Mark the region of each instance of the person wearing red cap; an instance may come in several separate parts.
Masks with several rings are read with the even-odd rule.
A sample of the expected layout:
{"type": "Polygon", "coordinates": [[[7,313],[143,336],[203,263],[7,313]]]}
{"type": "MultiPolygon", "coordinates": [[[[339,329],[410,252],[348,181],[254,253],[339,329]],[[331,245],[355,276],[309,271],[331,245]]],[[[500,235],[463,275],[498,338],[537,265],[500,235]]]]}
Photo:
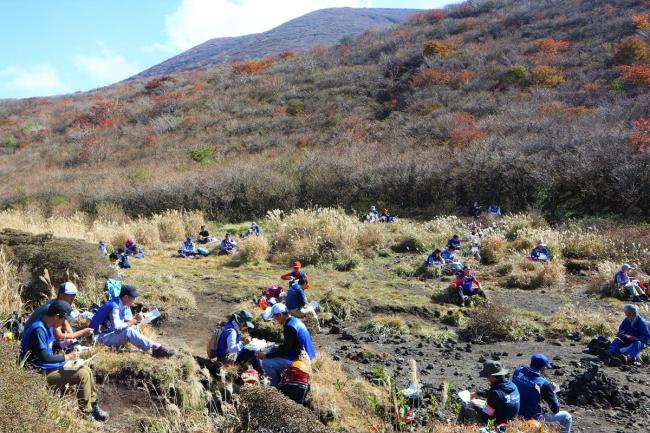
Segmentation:
{"type": "Polygon", "coordinates": [[[281,276],[282,280],[290,281],[292,278],[298,281],[298,284],[304,289],[309,289],[310,287],[308,278],[306,274],[301,271],[301,261],[293,261],[293,270],[290,272],[281,276]]]}

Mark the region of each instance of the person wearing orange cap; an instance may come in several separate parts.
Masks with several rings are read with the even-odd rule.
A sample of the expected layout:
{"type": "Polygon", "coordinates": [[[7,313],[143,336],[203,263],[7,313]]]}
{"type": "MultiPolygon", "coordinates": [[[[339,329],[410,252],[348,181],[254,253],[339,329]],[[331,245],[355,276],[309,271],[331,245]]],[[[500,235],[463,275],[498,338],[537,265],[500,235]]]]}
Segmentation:
{"type": "Polygon", "coordinates": [[[310,287],[308,278],[306,274],[301,271],[301,261],[294,261],[292,267],[293,265],[293,270],[290,272],[279,277],[283,280],[290,281],[292,278],[298,282],[303,289],[309,289],[310,287]]]}

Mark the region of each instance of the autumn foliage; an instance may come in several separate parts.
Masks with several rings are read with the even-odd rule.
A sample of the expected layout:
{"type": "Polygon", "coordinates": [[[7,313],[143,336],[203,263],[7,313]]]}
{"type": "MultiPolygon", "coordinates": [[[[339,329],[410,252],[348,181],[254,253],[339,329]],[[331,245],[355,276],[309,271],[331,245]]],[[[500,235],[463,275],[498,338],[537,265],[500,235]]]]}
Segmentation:
{"type": "Polygon", "coordinates": [[[628,65],[643,62],[649,58],[647,45],[644,40],[637,36],[633,36],[624,39],[617,45],[613,60],[614,64],[621,65],[628,65]]]}
{"type": "Polygon", "coordinates": [[[409,21],[412,24],[416,24],[435,23],[445,18],[445,11],[438,9],[435,9],[422,13],[415,14],[409,21]]]}
{"type": "Polygon", "coordinates": [[[650,86],[650,67],[646,65],[635,65],[631,66],[625,65],[620,66],[621,77],[625,80],[632,83],[648,86],[650,86]]]}
{"type": "Polygon", "coordinates": [[[650,14],[646,12],[632,17],[632,20],[635,25],[639,30],[646,31],[650,30],[650,19],[649,21],[650,14]]]}
{"type": "Polygon", "coordinates": [[[450,132],[450,136],[449,145],[452,147],[464,147],[475,141],[485,138],[488,134],[484,131],[470,127],[466,127],[453,130],[450,132]]]}
{"type": "Polygon", "coordinates": [[[650,118],[642,118],[632,122],[635,129],[636,130],[629,135],[629,140],[634,149],[635,153],[641,153],[645,152],[647,147],[650,142],[650,118]]]}
{"type": "Polygon", "coordinates": [[[424,54],[427,56],[445,58],[451,57],[457,53],[456,48],[452,44],[439,40],[431,40],[424,43],[424,54]]]}
{"type": "Polygon", "coordinates": [[[565,40],[558,40],[549,37],[549,38],[538,39],[535,43],[535,46],[538,51],[546,54],[553,55],[559,54],[560,52],[565,51],[569,49],[570,45],[569,41],[565,40]]]}
{"type": "Polygon", "coordinates": [[[531,72],[530,77],[532,84],[542,86],[553,87],[563,83],[565,79],[560,69],[555,67],[542,65],[534,68],[531,72]]]}
{"type": "Polygon", "coordinates": [[[412,80],[412,85],[415,87],[424,87],[428,85],[442,85],[455,86],[468,83],[474,78],[474,72],[467,70],[455,71],[443,68],[426,68],[418,73],[412,80]]]}
{"type": "Polygon", "coordinates": [[[247,62],[238,63],[233,65],[233,71],[237,74],[245,75],[249,75],[259,73],[264,71],[268,69],[272,66],[276,59],[268,57],[264,59],[245,61],[247,62]]]}

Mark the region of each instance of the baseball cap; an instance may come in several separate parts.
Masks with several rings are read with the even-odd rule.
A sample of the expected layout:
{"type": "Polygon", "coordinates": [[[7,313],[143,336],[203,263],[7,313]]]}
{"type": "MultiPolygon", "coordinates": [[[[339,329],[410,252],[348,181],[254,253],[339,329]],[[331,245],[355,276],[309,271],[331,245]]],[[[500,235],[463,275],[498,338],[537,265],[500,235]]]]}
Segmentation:
{"type": "Polygon", "coordinates": [[[74,283],[73,283],[69,281],[60,284],[58,289],[58,293],[61,294],[77,296],[78,292],[77,288],[74,283]]]}
{"type": "Polygon", "coordinates": [[[121,289],[120,296],[120,297],[126,295],[130,296],[135,298],[139,296],[139,293],[135,287],[131,285],[123,285],[121,289]]]}
{"type": "Polygon", "coordinates": [[[543,354],[539,353],[535,354],[531,357],[531,359],[530,366],[534,368],[553,368],[553,366],[548,357],[543,354]]]}
{"type": "Polygon", "coordinates": [[[504,376],[509,372],[503,368],[500,362],[491,360],[487,360],[489,361],[484,362],[482,371],[479,373],[480,377],[499,376],[504,376]]]}
{"type": "Polygon", "coordinates": [[[65,317],[70,314],[72,310],[70,305],[66,302],[61,300],[54,300],[48,308],[47,312],[47,316],[56,316],[56,315],[60,316],[65,317]]]}
{"type": "Polygon", "coordinates": [[[632,269],[632,266],[628,263],[626,263],[622,265],[622,269],[632,269]]]}
{"type": "Polygon", "coordinates": [[[283,304],[281,303],[277,303],[272,307],[271,312],[271,316],[273,317],[280,314],[287,313],[287,307],[283,304]]]}

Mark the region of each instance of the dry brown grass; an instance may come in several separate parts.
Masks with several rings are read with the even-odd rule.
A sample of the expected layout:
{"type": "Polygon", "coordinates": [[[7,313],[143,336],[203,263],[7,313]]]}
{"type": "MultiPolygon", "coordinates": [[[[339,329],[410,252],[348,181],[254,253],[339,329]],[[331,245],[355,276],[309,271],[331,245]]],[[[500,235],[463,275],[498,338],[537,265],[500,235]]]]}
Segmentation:
{"type": "Polygon", "coordinates": [[[8,259],[4,249],[0,248],[0,321],[1,321],[9,317],[14,311],[21,311],[22,307],[22,303],[20,286],[17,277],[17,270],[14,264],[8,259]]]}
{"type": "Polygon", "coordinates": [[[253,235],[241,240],[238,244],[236,258],[240,260],[243,263],[251,263],[256,264],[262,262],[267,259],[269,253],[270,247],[268,239],[264,236],[257,236],[253,235]]]}

